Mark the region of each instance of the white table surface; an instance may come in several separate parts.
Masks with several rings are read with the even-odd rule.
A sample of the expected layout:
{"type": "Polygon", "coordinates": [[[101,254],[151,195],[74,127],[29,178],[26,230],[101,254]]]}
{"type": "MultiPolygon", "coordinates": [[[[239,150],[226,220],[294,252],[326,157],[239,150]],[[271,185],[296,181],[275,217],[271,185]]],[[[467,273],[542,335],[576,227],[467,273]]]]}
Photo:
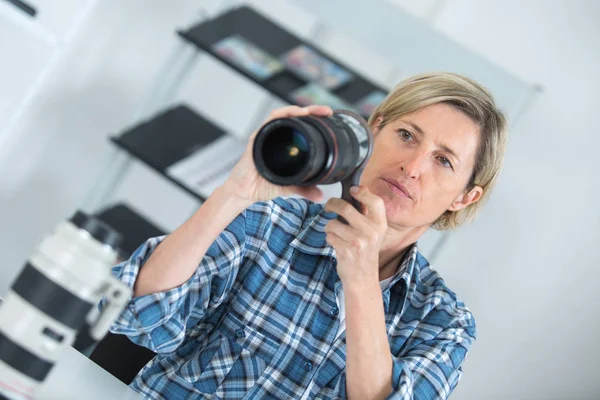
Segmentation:
{"type": "Polygon", "coordinates": [[[131,389],[126,385],[97,365],[85,356],[69,346],[63,352],[60,358],[37,393],[36,400],[108,400],[138,400],[142,399],[141,395],[131,389]]]}

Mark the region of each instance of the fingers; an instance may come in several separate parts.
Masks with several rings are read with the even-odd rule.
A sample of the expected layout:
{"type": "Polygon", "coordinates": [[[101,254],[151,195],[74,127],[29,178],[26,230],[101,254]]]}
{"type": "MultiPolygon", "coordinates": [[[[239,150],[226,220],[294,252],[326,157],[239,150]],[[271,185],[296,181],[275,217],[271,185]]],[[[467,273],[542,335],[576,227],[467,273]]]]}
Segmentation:
{"type": "Polygon", "coordinates": [[[336,234],[332,232],[328,232],[326,236],[326,242],[330,245],[336,249],[343,248],[346,243],[343,239],[342,239],[336,234]]]}
{"type": "Polygon", "coordinates": [[[347,248],[349,244],[353,249],[360,251],[365,251],[381,245],[381,241],[387,230],[387,220],[385,210],[385,205],[382,199],[372,193],[365,187],[353,187],[358,190],[351,191],[352,196],[362,205],[364,215],[348,202],[339,198],[332,198],[326,203],[325,210],[334,212],[345,219],[348,223],[347,225],[336,219],[330,220],[327,224],[325,230],[327,234],[327,242],[333,246],[337,250],[347,248]]]}
{"type": "Polygon", "coordinates": [[[315,105],[304,107],[293,105],[279,108],[272,111],[269,116],[269,120],[280,118],[293,117],[297,117],[310,115],[321,116],[327,116],[332,115],[333,112],[331,108],[327,106],[315,105]]]}
{"type": "Polygon", "coordinates": [[[387,223],[385,204],[380,197],[370,192],[366,186],[354,186],[350,192],[353,198],[354,198],[363,204],[363,208],[366,216],[373,221],[377,223],[387,223]]]}
{"type": "Polygon", "coordinates": [[[307,113],[311,115],[322,116],[328,116],[333,114],[333,111],[331,107],[322,105],[312,105],[311,106],[303,107],[309,112],[307,113]]]}
{"type": "Polygon", "coordinates": [[[348,223],[350,225],[358,229],[362,229],[366,228],[365,216],[360,213],[356,208],[346,201],[339,198],[332,198],[327,201],[325,207],[325,211],[329,212],[333,212],[344,218],[348,223]]]}
{"type": "Polygon", "coordinates": [[[348,202],[339,198],[332,198],[327,202],[325,207],[326,211],[335,212],[346,220],[349,224],[354,226],[359,229],[365,225],[364,217],[377,224],[387,224],[387,221],[385,205],[382,199],[372,193],[365,186],[356,186],[357,192],[350,191],[351,195],[362,204],[363,211],[364,215],[362,214],[348,202]]]}
{"type": "Polygon", "coordinates": [[[355,229],[350,225],[345,224],[338,220],[334,219],[329,221],[325,227],[325,231],[328,237],[331,234],[340,239],[347,242],[351,242],[356,235],[355,229]]]}
{"type": "MultiPolygon", "coordinates": [[[[333,110],[329,106],[317,105],[312,105],[305,107],[301,107],[296,105],[292,105],[275,109],[270,113],[267,119],[264,123],[265,124],[275,119],[281,118],[298,117],[310,115],[319,116],[329,116],[333,114],[333,110]]],[[[249,141],[249,146],[252,146],[254,140],[258,133],[258,129],[251,134],[249,141]]]]}

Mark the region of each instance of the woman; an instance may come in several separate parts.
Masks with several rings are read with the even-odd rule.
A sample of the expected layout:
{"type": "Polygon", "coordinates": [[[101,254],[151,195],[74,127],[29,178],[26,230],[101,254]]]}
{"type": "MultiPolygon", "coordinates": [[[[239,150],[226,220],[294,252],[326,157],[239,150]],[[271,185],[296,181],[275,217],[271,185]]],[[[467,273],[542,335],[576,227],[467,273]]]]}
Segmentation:
{"type": "MultiPolygon", "coordinates": [[[[338,197],[319,205],[322,194],[317,187],[278,187],[262,179],[253,165],[250,141],[246,152],[222,188],[218,188],[190,219],[168,236],[150,239],[127,261],[115,267],[113,273],[134,288],[134,298],[111,330],[159,353],[138,375],[131,386],[147,397],[168,399],[204,396],[224,398],[352,398],[447,399],[462,375],[461,365],[476,336],[473,315],[418,252],[416,242],[429,228],[452,229],[473,218],[490,193],[500,171],[506,142],[506,122],[490,94],[475,82],[455,74],[442,73],[416,76],[401,83],[382,102],[369,120],[375,137],[373,152],[353,196],[363,204],[362,213],[338,197]],[[340,224],[335,215],[342,215],[350,224],[340,224]],[[304,198],[290,198],[291,194],[301,194],[304,198]]],[[[331,108],[319,106],[302,108],[291,106],[272,111],[271,118],[331,114],[331,108]]]]}

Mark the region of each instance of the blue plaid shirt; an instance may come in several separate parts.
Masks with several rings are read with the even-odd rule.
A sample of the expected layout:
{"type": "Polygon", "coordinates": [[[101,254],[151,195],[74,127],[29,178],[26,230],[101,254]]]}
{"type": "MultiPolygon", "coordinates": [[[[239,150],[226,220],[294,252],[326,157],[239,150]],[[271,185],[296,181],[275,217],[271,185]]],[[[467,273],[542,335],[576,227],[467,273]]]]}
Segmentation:
{"type": "MultiPolygon", "coordinates": [[[[225,399],[300,399],[309,389],[308,398],[327,399],[346,398],[346,335],[335,338],[340,323],[336,297],[342,283],[337,275],[335,250],[325,242],[324,226],[335,214],[324,212],[323,205],[296,198],[278,198],[271,201],[254,204],[239,215],[213,243],[193,276],[180,286],[167,291],[134,298],[112,327],[112,332],[126,335],[134,342],[156,352],[157,356],[140,371],[131,386],[147,398],[154,399],[220,398],[225,399]]],[[[462,374],[461,365],[475,337],[475,323],[471,313],[418,252],[415,244],[406,255],[387,289],[382,292],[387,330],[393,361],[393,392],[388,398],[401,399],[446,399],[456,386],[462,374]]],[[[132,288],[143,263],[161,241],[161,237],[149,239],[126,261],[113,268],[113,273],[132,288]]]]}

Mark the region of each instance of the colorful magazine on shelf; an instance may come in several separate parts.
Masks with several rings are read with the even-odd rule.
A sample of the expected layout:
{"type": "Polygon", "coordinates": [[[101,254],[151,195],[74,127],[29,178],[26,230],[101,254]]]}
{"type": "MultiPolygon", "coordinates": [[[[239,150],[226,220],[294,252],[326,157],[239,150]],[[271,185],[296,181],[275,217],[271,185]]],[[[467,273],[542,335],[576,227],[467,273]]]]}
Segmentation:
{"type": "Polygon", "coordinates": [[[280,61],[257,46],[241,35],[235,35],[224,38],[213,45],[213,50],[219,55],[259,79],[264,80],[283,70],[284,66],[280,61]]]}
{"type": "Polygon", "coordinates": [[[305,45],[299,45],[281,56],[281,59],[287,68],[309,82],[313,82],[327,89],[335,89],[348,82],[353,78],[353,75],[342,67],[336,64],[330,60],[318,54],[316,51],[305,45]]]}

